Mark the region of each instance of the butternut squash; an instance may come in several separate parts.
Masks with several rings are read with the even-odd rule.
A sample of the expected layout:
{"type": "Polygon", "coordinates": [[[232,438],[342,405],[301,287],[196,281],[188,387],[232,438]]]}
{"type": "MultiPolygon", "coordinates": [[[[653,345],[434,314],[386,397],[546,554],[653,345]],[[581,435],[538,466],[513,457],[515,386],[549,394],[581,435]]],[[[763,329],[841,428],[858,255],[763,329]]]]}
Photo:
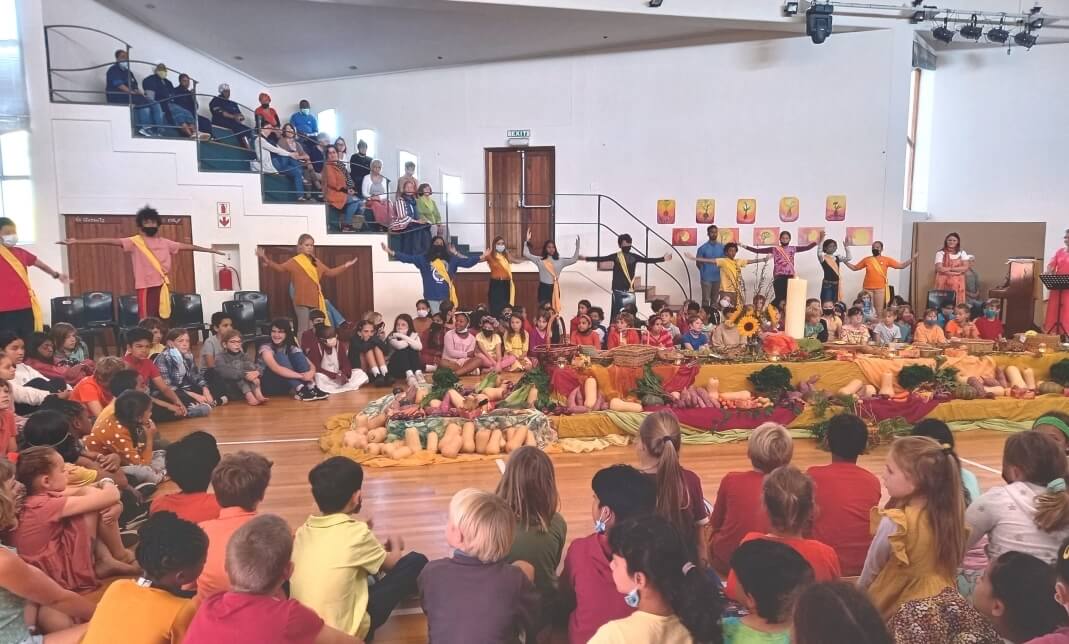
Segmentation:
{"type": "Polygon", "coordinates": [[[597,384],[596,379],[592,377],[588,377],[584,384],[584,406],[591,408],[595,405],[597,398],[597,384]]]}
{"type": "Polygon", "coordinates": [[[865,398],[870,398],[876,395],[877,391],[876,387],[870,384],[865,384],[863,390],[862,396],[865,398]]]}
{"type": "Polygon", "coordinates": [[[381,450],[381,454],[389,458],[394,458],[394,453],[400,443],[393,442],[395,443],[387,443],[382,445],[381,450]]]}
{"type": "Polygon", "coordinates": [[[1026,387],[1031,390],[1035,390],[1037,386],[1034,369],[1030,367],[1026,367],[1026,368],[1022,370],[1022,376],[1026,384],[1026,387]]]}
{"type": "Polygon", "coordinates": [[[434,454],[438,452],[439,438],[437,433],[433,431],[429,431],[426,437],[426,451],[430,454],[434,454]]]}
{"type": "Polygon", "coordinates": [[[446,393],[446,396],[448,396],[451,406],[456,409],[462,409],[464,406],[464,397],[457,391],[453,389],[449,389],[446,393]]]}
{"type": "Polygon", "coordinates": [[[1008,365],[1005,369],[1006,378],[1011,388],[1026,389],[1027,386],[1020,369],[1014,365],[1008,365]]]}
{"type": "Polygon", "coordinates": [[[475,432],[475,453],[483,454],[487,454],[487,447],[491,437],[491,431],[487,429],[480,429],[475,432]]]}
{"type": "Polygon", "coordinates": [[[375,443],[373,444],[369,444],[367,448],[367,453],[372,456],[380,456],[382,452],[384,445],[381,443],[375,443]]]}
{"type": "Polygon", "coordinates": [[[625,401],[619,398],[612,398],[609,403],[609,409],[614,411],[623,412],[643,412],[642,404],[625,401]]]}
{"type": "Polygon", "coordinates": [[[440,454],[444,457],[449,458],[456,458],[460,452],[462,444],[462,437],[458,434],[445,437],[441,440],[439,447],[440,454]]]}
{"type": "Polygon", "coordinates": [[[474,423],[470,422],[465,422],[462,428],[462,451],[465,453],[473,453],[476,451],[475,436],[475,428],[474,423]]]}
{"type": "Polygon", "coordinates": [[[489,401],[497,401],[501,400],[504,396],[504,387],[499,387],[497,388],[487,388],[482,391],[482,395],[483,393],[489,401]]]}
{"type": "Polygon", "coordinates": [[[420,451],[421,447],[421,443],[418,428],[411,427],[406,429],[404,437],[405,445],[414,453],[420,451]]]}
{"type": "Polygon", "coordinates": [[[429,407],[433,409],[437,409],[441,407],[442,403],[442,401],[440,400],[434,399],[429,402],[429,407]]]}
{"type": "Polygon", "coordinates": [[[413,455],[413,451],[408,447],[397,442],[398,447],[393,450],[391,458],[397,460],[401,460],[409,457],[413,455]]]}
{"type": "Polygon", "coordinates": [[[984,389],[987,394],[993,395],[996,397],[1002,397],[1006,395],[1006,388],[999,386],[985,386],[984,389]]]}
{"type": "MultiPolygon", "coordinates": [[[[355,430],[347,430],[343,436],[343,445],[347,447],[355,447],[358,441],[361,434],[355,430]]],[[[364,439],[366,443],[366,435],[364,439]]]]}
{"type": "Polygon", "coordinates": [[[380,428],[385,426],[387,419],[385,413],[381,413],[369,418],[367,426],[371,429],[375,429],[380,428]]]}
{"type": "Polygon", "coordinates": [[[450,422],[446,426],[444,431],[443,438],[449,438],[453,436],[460,437],[461,435],[461,427],[458,423],[450,422]]]}
{"type": "Polygon", "coordinates": [[[892,373],[888,371],[881,376],[881,381],[880,388],[878,393],[883,396],[892,397],[895,395],[894,384],[894,378],[892,373]]]}
{"type": "Polygon", "coordinates": [[[354,416],[353,421],[353,427],[367,427],[369,420],[367,414],[361,413],[354,416]]]}
{"type": "Polygon", "coordinates": [[[526,436],[524,443],[527,446],[537,447],[537,440],[534,432],[528,430],[526,436]]]}
{"type": "Polygon", "coordinates": [[[733,401],[749,400],[752,398],[752,393],[746,390],[730,392],[723,392],[719,394],[719,399],[722,400],[735,400],[733,401]]]}
{"type": "Polygon", "coordinates": [[[381,427],[374,429],[368,431],[368,443],[383,443],[387,435],[386,427],[381,427]]]}
{"type": "Polygon", "coordinates": [[[706,385],[706,390],[712,399],[718,399],[720,395],[719,392],[719,380],[715,377],[710,377],[706,385]]]}
{"type": "Polygon", "coordinates": [[[500,429],[495,429],[490,434],[489,442],[487,444],[485,453],[488,455],[496,455],[501,453],[502,443],[502,433],[500,429]]]}
{"type": "Polygon", "coordinates": [[[863,390],[865,383],[860,379],[853,379],[846,385],[840,389],[838,393],[841,395],[856,395],[863,390]]]}
{"type": "Polygon", "coordinates": [[[510,429],[511,435],[506,434],[507,439],[506,444],[506,452],[512,452],[525,444],[527,438],[528,430],[527,426],[518,426],[510,429]]]}

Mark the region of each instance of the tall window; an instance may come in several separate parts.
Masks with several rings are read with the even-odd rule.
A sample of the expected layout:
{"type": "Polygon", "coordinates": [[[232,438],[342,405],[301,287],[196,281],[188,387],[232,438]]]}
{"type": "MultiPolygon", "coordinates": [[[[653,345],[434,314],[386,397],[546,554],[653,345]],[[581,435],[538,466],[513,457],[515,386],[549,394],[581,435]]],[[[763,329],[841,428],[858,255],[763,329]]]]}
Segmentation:
{"type": "Polygon", "coordinates": [[[410,152],[403,150],[399,150],[398,155],[398,177],[402,176],[405,172],[405,166],[409,163],[414,164],[415,168],[413,175],[418,177],[419,173],[418,156],[410,152]]]}
{"type": "Polygon", "coordinates": [[[29,121],[27,96],[19,38],[15,0],[0,0],[0,216],[11,218],[18,225],[20,238],[23,242],[32,242],[35,237],[34,213],[29,150],[29,121]]]}
{"type": "Polygon", "coordinates": [[[367,155],[375,159],[377,151],[377,134],[375,130],[371,129],[359,129],[355,131],[355,140],[348,146],[355,151],[358,143],[362,140],[367,144],[367,155]]]}
{"type": "Polygon", "coordinates": [[[463,189],[461,177],[444,173],[441,173],[441,186],[439,192],[443,195],[442,199],[447,200],[449,204],[456,205],[462,204],[464,200],[463,189]]]}
{"type": "Polygon", "coordinates": [[[335,109],[329,109],[317,112],[317,119],[319,131],[328,134],[332,142],[339,136],[339,131],[337,113],[335,109]]]}
{"type": "Polygon", "coordinates": [[[930,144],[933,98],[933,78],[935,71],[928,69],[914,68],[911,75],[909,109],[907,126],[905,179],[904,192],[904,209],[914,211],[926,211],[928,207],[928,193],[930,162],[930,144]]]}

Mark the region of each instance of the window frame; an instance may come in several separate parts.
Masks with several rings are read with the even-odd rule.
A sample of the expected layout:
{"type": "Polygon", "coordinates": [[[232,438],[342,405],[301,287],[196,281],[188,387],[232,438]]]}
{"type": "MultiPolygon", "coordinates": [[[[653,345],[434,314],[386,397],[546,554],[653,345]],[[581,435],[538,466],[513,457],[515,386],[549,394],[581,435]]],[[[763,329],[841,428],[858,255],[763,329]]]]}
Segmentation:
{"type": "Polygon", "coordinates": [[[906,138],[906,161],[904,207],[909,211],[913,211],[913,203],[917,146],[917,135],[919,116],[922,70],[918,67],[914,67],[911,73],[910,86],[910,100],[906,138]]]}

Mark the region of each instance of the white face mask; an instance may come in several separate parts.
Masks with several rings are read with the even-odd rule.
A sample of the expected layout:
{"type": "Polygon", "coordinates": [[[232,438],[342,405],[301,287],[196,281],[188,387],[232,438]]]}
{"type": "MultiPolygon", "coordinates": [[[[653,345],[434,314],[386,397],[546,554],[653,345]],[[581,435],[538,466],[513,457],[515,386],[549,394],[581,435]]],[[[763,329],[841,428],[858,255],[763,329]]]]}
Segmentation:
{"type": "Polygon", "coordinates": [[[419,318],[425,318],[429,315],[429,310],[417,310],[416,313],[416,317],[419,318]]]}
{"type": "Polygon", "coordinates": [[[2,242],[4,246],[13,247],[18,243],[18,234],[11,234],[9,235],[2,235],[2,242]]]}
{"type": "Polygon", "coordinates": [[[506,245],[504,244],[496,244],[495,247],[496,252],[500,253],[504,253],[506,249],[506,245]]]}
{"type": "Polygon", "coordinates": [[[338,339],[336,337],[334,338],[329,338],[325,340],[326,345],[331,348],[336,347],[338,343],[338,339]]]}

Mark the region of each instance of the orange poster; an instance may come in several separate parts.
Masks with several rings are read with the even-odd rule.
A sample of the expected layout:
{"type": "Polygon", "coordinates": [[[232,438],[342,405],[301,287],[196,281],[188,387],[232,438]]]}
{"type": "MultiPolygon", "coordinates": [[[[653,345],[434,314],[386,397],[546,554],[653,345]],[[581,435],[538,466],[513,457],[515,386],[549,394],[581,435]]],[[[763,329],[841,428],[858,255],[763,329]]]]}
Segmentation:
{"type": "Polygon", "coordinates": [[[873,227],[847,227],[846,232],[846,243],[850,246],[870,246],[874,240],[873,227]]]}
{"type": "Polygon", "coordinates": [[[798,219],[800,207],[798,198],[791,196],[781,198],[779,205],[779,217],[782,222],[792,222],[798,219]]]}
{"type": "Polygon", "coordinates": [[[828,195],[826,202],[826,211],[825,215],[827,221],[842,221],[846,219],[847,199],[845,195],[828,195]]]}
{"type": "Polygon", "coordinates": [[[676,219],[676,202],[672,199],[662,199],[657,201],[657,220],[658,224],[674,224],[676,219]]]}
{"type": "Polygon", "coordinates": [[[740,228],[718,228],[718,241],[723,244],[732,243],[738,243],[740,238],[740,228]]]}
{"type": "Polygon", "coordinates": [[[672,228],[672,243],[676,246],[696,246],[698,237],[697,232],[697,228],[672,228]]]}
{"type": "Polygon", "coordinates": [[[698,199],[696,202],[695,221],[699,224],[711,224],[715,222],[715,199],[698,199]]]}
{"type": "Polygon", "coordinates": [[[737,223],[742,224],[753,224],[756,220],[756,210],[757,206],[756,199],[748,198],[743,199],[739,199],[737,203],[737,223]]]}
{"type": "Polygon", "coordinates": [[[820,239],[820,235],[826,230],[822,227],[800,227],[798,230],[798,239],[797,243],[801,245],[818,242],[820,239]]]}
{"type": "Polygon", "coordinates": [[[779,227],[755,227],[753,230],[753,242],[755,246],[768,246],[777,243],[780,232],[779,227]]]}

